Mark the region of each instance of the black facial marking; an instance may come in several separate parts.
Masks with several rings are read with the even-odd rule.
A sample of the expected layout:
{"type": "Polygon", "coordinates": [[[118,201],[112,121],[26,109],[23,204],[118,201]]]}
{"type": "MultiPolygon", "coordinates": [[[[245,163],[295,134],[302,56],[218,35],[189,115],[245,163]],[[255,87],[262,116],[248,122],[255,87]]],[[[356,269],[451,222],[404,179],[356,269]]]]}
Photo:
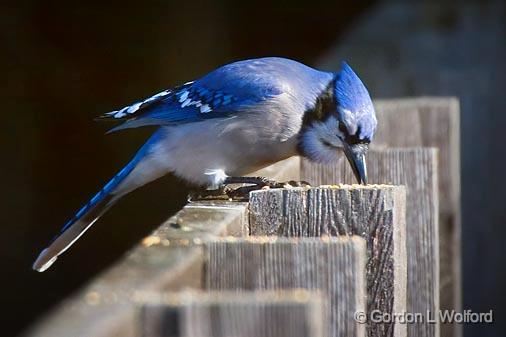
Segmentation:
{"type": "Polygon", "coordinates": [[[315,104],[313,108],[305,111],[303,119],[303,127],[309,125],[315,121],[319,121],[323,122],[331,113],[336,111],[337,107],[334,97],[334,81],[331,81],[329,84],[317,98],[315,104]]]}
{"type": "Polygon", "coordinates": [[[360,139],[357,131],[357,134],[353,135],[349,135],[345,137],[344,141],[348,144],[352,145],[359,144],[369,144],[370,142],[370,140],[366,139],[360,139]]]}
{"type": "Polygon", "coordinates": [[[317,98],[314,107],[305,111],[303,116],[301,132],[299,134],[299,138],[297,146],[297,150],[299,154],[304,155],[303,147],[301,141],[301,137],[304,133],[304,129],[310,126],[313,122],[318,121],[322,122],[326,120],[331,113],[336,111],[337,107],[334,97],[334,80],[332,80],[324,90],[320,94],[317,98]]]}
{"type": "MultiPolygon", "coordinates": [[[[301,131],[298,138],[297,151],[300,156],[305,154],[302,144],[302,136],[304,133],[304,129],[308,128],[313,123],[316,121],[320,122],[324,122],[329,116],[337,111],[337,105],[334,94],[335,81],[331,81],[328,85],[317,98],[314,107],[304,112],[301,131]]],[[[346,126],[343,122],[339,122],[339,129],[344,137],[342,140],[348,144],[353,145],[358,144],[362,144],[366,145],[370,143],[369,139],[359,139],[360,127],[354,135],[350,135],[346,126]]],[[[323,139],[321,139],[323,145],[334,148],[333,145],[323,139]]]]}
{"type": "Polygon", "coordinates": [[[359,127],[354,135],[349,135],[348,130],[344,124],[344,123],[340,122],[339,124],[339,128],[343,135],[344,135],[344,139],[343,139],[346,143],[351,145],[360,144],[369,144],[370,140],[366,138],[363,139],[359,138],[360,132],[360,127],[359,127]]]}
{"type": "Polygon", "coordinates": [[[342,133],[346,135],[347,133],[348,135],[348,130],[346,126],[343,122],[339,122],[339,129],[342,133]]]}

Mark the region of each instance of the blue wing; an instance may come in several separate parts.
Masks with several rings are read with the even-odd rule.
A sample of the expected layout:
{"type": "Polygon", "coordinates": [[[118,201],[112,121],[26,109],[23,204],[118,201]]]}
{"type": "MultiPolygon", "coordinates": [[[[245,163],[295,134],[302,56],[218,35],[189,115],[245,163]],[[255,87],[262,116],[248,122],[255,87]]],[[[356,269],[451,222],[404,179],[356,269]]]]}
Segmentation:
{"type": "Polygon", "coordinates": [[[153,96],[116,111],[109,112],[99,118],[124,121],[123,123],[110,130],[112,132],[123,129],[151,125],[162,125],[186,123],[211,118],[220,118],[230,116],[246,107],[250,107],[281,93],[276,82],[271,78],[266,77],[261,81],[251,81],[251,76],[244,76],[244,67],[232,67],[232,64],[220,68],[200,79],[169,90],[163,91],[153,96]]]}
{"type": "Polygon", "coordinates": [[[329,74],[317,71],[298,62],[282,58],[271,57],[234,62],[217,69],[196,81],[190,82],[170,90],[166,90],[144,100],[135,103],[120,110],[107,113],[100,119],[107,119],[120,120],[125,122],[109,131],[111,132],[123,129],[151,125],[159,125],[178,124],[192,122],[210,118],[219,118],[232,116],[245,108],[250,108],[266,100],[288,91],[293,94],[302,95],[309,91],[307,86],[312,83],[320,87],[320,81],[328,81],[329,74]]]}
{"type": "Polygon", "coordinates": [[[269,97],[240,96],[221,90],[214,90],[206,87],[198,82],[191,82],[171,90],[166,90],[159,93],[142,101],[137,102],[120,110],[107,113],[99,119],[110,119],[123,121],[123,123],[112,129],[109,132],[117,131],[122,129],[131,128],[149,125],[165,125],[192,122],[209,118],[217,118],[229,116],[244,107],[253,105],[269,97]]]}

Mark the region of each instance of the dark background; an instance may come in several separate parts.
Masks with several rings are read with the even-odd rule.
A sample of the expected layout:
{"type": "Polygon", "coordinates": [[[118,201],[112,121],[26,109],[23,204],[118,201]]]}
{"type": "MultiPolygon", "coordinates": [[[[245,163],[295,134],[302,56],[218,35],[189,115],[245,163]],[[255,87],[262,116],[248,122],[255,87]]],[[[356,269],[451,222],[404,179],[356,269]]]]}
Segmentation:
{"type": "MultiPolygon", "coordinates": [[[[53,1],[19,1],[0,4],[0,63],[2,67],[1,95],[0,170],[2,189],[0,204],[0,251],[2,259],[2,337],[18,334],[43,313],[118,259],[136,242],[184,204],[187,191],[185,185],[169,177],[150,185],[128,196],[110,211],[48,272],[40,274],[30,270],[33,260],[66,220],[118,170],[128,161],[150,133],[150,129],[138,129],[105,136],[108,125],[94,123],[91,118],[162,90],[198,77],[218,66],[239,59],[276,55],[293,58],[312,65],[329,49],[339,43],[347,30],[380,5],[373,1],[261,1],[253,3],[237,1],[123,1],[100,3],[57,0],[53,1]]],[[[492,267],[477,275],[473,269],[481,260],[473,258],[473,265],[466,265],[466,258],[478,254],[499,271],[505,268],[499,262],[504,227],[490,225],[482,238],[496,236],[495,242],[482,241],[471,244],[474,225],[464,220],[464,308],[477,311],[502,308],[505,281],[498,280],[492,267]],[[492,282],[479,282],[484,277],[492,282]]],[[[504,207],[487,204],[480,212],[495,210],[494,224],[506,225],[504,207]]],[[[502,175],[493,157],[481,174],[489,176],[490,182],[502,175]]],[[[464,187],[473,176],[463,174],[463,193],[474,194],[464,187]]],[[[493,134],[479,134],[499,140],[500,130],[497,126],[493,134]]],[[[490,336],[501,335],[499,329],[487,327],[490,336]]],[[[504,148],[498,147],[497,156],[504,156],[504,148]]],[[[495,200],[498,205],[505,200],[495,200]]]]}
{"type": "Polygon", "coordinates": [[[130,159],[152,130],[141,129],[104,136],[109,125],[92,122],[93,117],[202,75],[220,65],[240,59],[272,55],[280,55],[311,63],[337,40],[343,31],[370,3],[356,4],[322,1],[288,1],[280,2],[262,1],[249,5],[241,1],[123,1],[96,3],[85,1],[18,1],[9,5],[0,5],[2,82],[1,95],[1,155],[0,250],[2,258],[2,308],[2,337],[17,334],[44,312],[119,258],[135,243],[183,205],[186,194],[185,185],[170,178],[163,179],[128,196],[109,212],[48,272],[40,274],[31,270],[32,261],[68,218],[130,159]]]}

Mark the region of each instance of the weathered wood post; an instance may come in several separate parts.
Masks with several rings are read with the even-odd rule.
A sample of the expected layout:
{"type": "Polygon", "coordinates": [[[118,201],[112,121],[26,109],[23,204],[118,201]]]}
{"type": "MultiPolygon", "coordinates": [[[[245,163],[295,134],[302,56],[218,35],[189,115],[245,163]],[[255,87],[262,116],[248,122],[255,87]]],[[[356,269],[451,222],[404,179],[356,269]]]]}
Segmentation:
{"type": "MultiPolygon", "coordinates": [[[[442,310],[462,311],[461,250],[460,179],[460,113],[459,102],[456,98],[440,97],[425,97],[421,98],[378,100],[374,102],[380,122],[373,144],[376,148],[385,147],[436,147],[439,151],[438,163],[439,207],[440,277],[440,306],[442,310]]],[[[442,335],[461,336],[461,330],[458,324],[447,324],[442,325],[442,335]]]]}
{"type": "Polygon", "coordinates": [[[324,313],[324,301],[321,293],[302,290],[292,291],[238,292],[214,292],[186,291],[179,293],[170,293],[156,294],[138,302],[141,307],[139,312],[140,328],[137,336],[142,337],[222,337],[226,336],[245,337],[326,337],[324,329],[327,325],[324,313]]]}
{"type": "Polygon", "coordinates": [[[248,223],[247,210],[247,203],[231,202],[200,202],[188,205],[182,210],[162,224],[157,230],[147,237],[121,260],[94,280],[80,291],[65,301],[46,317],[28,331],[25,336],[48,337],[80,336],[109,337],[113,336],[130,337],[137,337],[134,305],[130,299],[136,292],[176,290],[188,287],[201,288],[203,261],[202,248],[200,244],[204,240],[222,236],[247,234],[248,223]]]}
{"type": "MultiPolygon", "coordinates": [[[[367,293],[367,312],[369,317],[374,310],[383,313],[398,313],[406,311],[406,267],[405,214],[405,189],[401,186],[375,185],[360,186],[342,185],[343,186],[312,188],[276,189],[252,192],[250,198],[250,234],[258,235],[302,236],[306,237],[317,236],[358,235],[366,240],[368,261],[366,265],[367,293]]],[[[405,336],[406,328],[404,324],[384,323],[375,323],[369,321],[367,327],[368,336],[405,336]]]]}
{"type": "MultiPolygon", "coordinates": [[[[407,281],[407,313],[420,313],[425,317],[429,312],[433,319],[439,310],[439,256],[438,205],[437,150],[433,148],[413,148],[411,149],[400,149],[372,150],[368,152],[367,161],[369,183],[391,183],[405,186],[407,194],[406,207],[407,281]]],[[[355,181],[353,173],[344,155],[339,161],[332,165],[318,165],[305,160],[302,161],[301,174],[303,178],[315,184],[326,184],[336,181],[347,183],[351,183],[355,181]]],[[[408,336],[439,336],[439,323],[430,323],[426,321],[407,324],[408,336]]]]}
{"type": "Polygon", "coordinates": [[[366,309],[365,282],[365,241],[360,237],[344,238],[299,238],[252,237],[245,239],[231,238],[207,242],[205,246],[206,266],[206,285],[209,290],[266,290],[298,288],[320,290],[329,298],[324,313],[330,323],[325,327],[329,337],[346,336],[365,336],[365,327],[355,319],[356,312],[364,313],[366,309]]]}

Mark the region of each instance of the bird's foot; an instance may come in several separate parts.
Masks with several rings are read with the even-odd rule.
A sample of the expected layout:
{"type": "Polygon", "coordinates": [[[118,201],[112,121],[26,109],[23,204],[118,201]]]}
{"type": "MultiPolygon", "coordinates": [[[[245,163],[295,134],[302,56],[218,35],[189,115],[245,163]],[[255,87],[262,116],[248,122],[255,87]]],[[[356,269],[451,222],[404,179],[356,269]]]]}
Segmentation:
{"type": "Polygon", "coordinates": [[[292,187],[311,187],[311,186],[308,182],[304,181],[299,181],[291,180],[287,182],[285,182],[283,187],[287,188],[292,187]]]}
{"type": "Polygon", "coordinates": [[[239,184],[246,184],[256,186],[258,190],[263,187],[278,188],[282,188],[283,184],[271,179],[264,177],[226,177],[223,183],[224,185],[239,184]]]}
{"type": "Polygon", "coordinates": [[[193,191],[189,193],[188,198],[188,202],[207,201],[249,201],[249,192],[262,188],[255,185],[251,185],[233,188],[233,187],[223,185],[219,189],[209,190],[203,190],[193,191]]]}
{"type": "Polygon", "coordinates": [[[264,177],[227,177],[224,182],[225,185],[232,184],[248,184],[248,185],[239,187],[234,189],[230,188],[225,192],[231,199],[236,200],[245,201],[249,200],[249,193],[256,190],[274,188],[310,187],[310,184],[304,181],[296,181],[292,180],[287,182],[278,182],[274,180],[264,177]]]}
{"type": "Polygon", "coordinates": [[[229,200],[230,198],[227,193],[229,189],[227,186],[221,186],[221,187],[217,189],[207,190],[201,190],[191,191],[188,196],[188,202],[202,201],[221,200],[229,200]]]}
{"type": "Polygon", "coordinates": [[[189,202],[200,201],[223,200],[244,201],[249,201],[249,193],[256,190],[275,188],[309,187],[311,185],[304,181],[296,181],[292,180],[287,182],[280,182],[264,177],[227,177],[223,183],[218,189],[193,191],[189,193],[188,200],[189,202]],[[244,185],[239,187],[232,187],[229,185],[239,185],[237,184],[244,185]]]}

